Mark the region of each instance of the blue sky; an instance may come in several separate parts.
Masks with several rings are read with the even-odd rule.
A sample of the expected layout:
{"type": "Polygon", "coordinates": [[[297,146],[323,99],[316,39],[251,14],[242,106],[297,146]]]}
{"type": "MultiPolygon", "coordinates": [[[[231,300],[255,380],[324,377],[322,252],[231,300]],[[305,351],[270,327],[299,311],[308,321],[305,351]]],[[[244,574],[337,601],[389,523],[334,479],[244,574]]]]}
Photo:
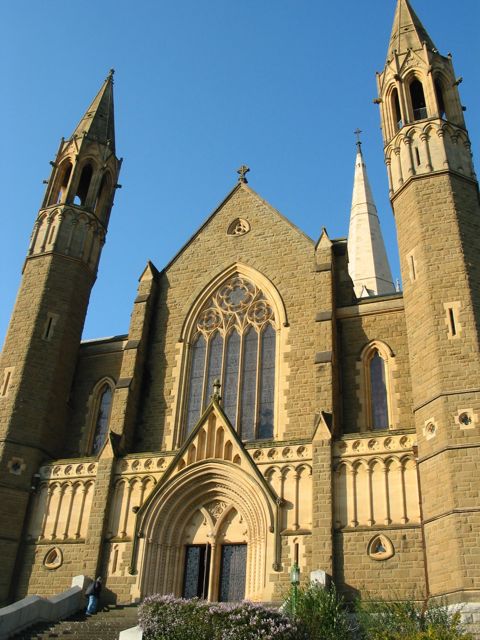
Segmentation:
{"type": "MultiPolygon", "coordinates": [[[[27,2],[3,2],[0,32],[0,68],[4,89],[0,118],[3,123],[1,163],[3,219],[0,271],[0,343],[4,336],[17,291],[30,232],[44,193],[43,179],[47,178],[61,136],[69,136],[111,67],[116,67],[115,86],[117,149],[124,162],[106,244],[85,327],[85,338],[126,333],[138,278],[149,258],[161,270],[235,184],[237,167],[244,162],[250,166],[249,185],[315,240],[324,225],[332,238],[347,235],[354,164],[356,127],[363,130],[364,152],[394,275],[399,278],[393,215],[388,201],[378,109],[372,101],[376,96],[375,71],[383,68],[396,0],[324,2],[320,0],[168,0],[100,0],[27,2]]],[[[478,83],[480,4],[477,0],[464,0],[454,5],[446,0],[413,0],[414,7],[442,53],[452,52],[457,75],[464,76],[461,93],[478,168],[480,135],[480,94],[478,83]]]]}

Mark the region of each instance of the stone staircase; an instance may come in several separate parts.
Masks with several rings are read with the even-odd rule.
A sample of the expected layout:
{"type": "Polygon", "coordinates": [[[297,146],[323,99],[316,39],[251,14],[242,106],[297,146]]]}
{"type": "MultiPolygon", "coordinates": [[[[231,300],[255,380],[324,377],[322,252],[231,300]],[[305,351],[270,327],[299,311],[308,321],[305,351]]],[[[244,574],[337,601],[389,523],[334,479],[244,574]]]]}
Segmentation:
{"type": "Polygon", "coordinates": [[[60,622],[42,623],[29,628],[12,637],[12,640],[48,640],[52,639],[71,640],[118,640],[119,632],[125,629],[136,626],[137,622],[137,605],[126,605],[122,606],[108,606],[93,616],[86,617],[83,612],[76,614],[68,619],[60,622]]]}

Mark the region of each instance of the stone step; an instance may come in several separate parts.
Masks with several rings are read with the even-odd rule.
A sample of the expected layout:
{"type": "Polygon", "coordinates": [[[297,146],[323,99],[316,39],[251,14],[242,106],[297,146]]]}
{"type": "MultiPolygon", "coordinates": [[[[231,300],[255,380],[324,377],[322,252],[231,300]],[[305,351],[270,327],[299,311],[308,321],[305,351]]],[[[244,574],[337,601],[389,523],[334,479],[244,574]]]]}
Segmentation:
{"type": "Polygon", "coordinates": [[[68,640],[117,640],[120,631],[137,625],[137,605],[124,605],[126,606],[108,607],[89,617],[85,616],[83,612],[78,613],[66,620],[55,623],[44,623],[36,625],[14,636],[11,640],[47,640],[51,639],[68,640]]]}

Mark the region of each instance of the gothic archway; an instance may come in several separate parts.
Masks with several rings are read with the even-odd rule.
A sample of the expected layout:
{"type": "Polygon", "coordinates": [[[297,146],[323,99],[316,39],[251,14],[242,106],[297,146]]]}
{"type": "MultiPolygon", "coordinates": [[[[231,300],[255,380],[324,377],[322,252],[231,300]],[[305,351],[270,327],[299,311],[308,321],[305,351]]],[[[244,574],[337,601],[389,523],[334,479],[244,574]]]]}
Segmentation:
{"type": "Polygon", "coordinates": [[[209,459],[194,463],[173,474],[166,484],[158,490],[146,509],[141,522],[141,546],[139,550],[140,588],[142,597],[154,593],[172,593],[183,596],[187,546],[193,543],[209,545],[209,564],[208,587],[204,595],[211,600],[218,600],[221,568],[225,539],[229,544],[246,545],[245,574],[245,597],[254,600],[260,600],[265,587],[268,564],[272,562],[274,558],[267,558],[269,548],[273,550],[275,501],[257,477],[233,462],[209,459]]]}

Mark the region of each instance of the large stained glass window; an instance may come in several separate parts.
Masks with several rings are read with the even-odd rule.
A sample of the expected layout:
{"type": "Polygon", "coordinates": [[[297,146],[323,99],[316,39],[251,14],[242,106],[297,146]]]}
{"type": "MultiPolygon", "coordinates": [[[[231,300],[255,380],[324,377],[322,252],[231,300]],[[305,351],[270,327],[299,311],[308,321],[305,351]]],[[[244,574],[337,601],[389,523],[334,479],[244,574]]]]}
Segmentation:
{"type": "Polygon", "coordinates": [[[376,350],[374,355],[370,361],[370,378],[371,400],[372,425],[375,430],[388,429],[389,424],[386,378],[386,369],[384,360],[376,350]]]}
{"type": "Polygon", "coordinates": [[[187,435],[191,432],[210,400],[213,392],[213,383],[216,378],[220,379],[222,386],[223,408],[228,418],[244,440],[273,438],[274,429],[275,366],[276,354],[276,324],[273,309],[260,289],[248,279],[237,275],[225,282],[208,301],[197,318],[195,332],[191,345],[189,369],[186,392],[185,429],[187,435]]]}

